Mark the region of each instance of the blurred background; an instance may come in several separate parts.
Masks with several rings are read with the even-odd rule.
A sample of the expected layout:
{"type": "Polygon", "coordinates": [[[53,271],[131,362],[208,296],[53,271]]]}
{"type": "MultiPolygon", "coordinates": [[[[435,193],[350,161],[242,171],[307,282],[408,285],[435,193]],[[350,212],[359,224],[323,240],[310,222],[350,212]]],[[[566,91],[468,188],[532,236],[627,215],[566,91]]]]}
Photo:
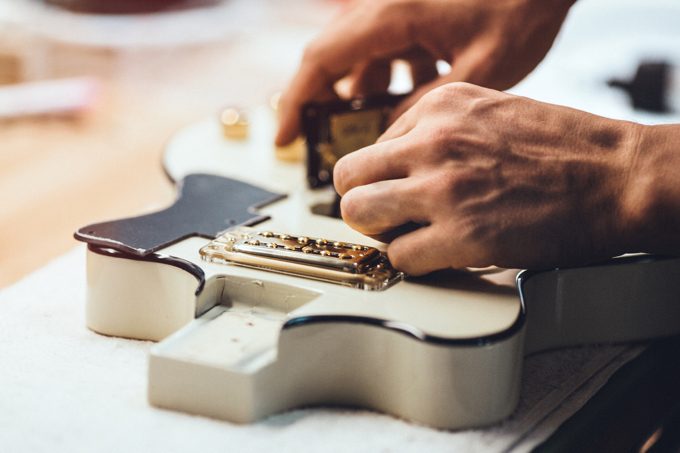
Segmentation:
{"type": "Polygon", "coordinates": [[[328,0],[258,1],[238,0],[13,0],[0,2],[0,285],[5,286],[74,246],[73,230],[91,222],[131,215],[170,203],[175,192],[159,164],[165,142],[183,125],[216,113],[226,105],[248,107],[267,103],[272,94],[283,89],[296,68],[303,47],[333,15],[342,2],[328,0]]]}

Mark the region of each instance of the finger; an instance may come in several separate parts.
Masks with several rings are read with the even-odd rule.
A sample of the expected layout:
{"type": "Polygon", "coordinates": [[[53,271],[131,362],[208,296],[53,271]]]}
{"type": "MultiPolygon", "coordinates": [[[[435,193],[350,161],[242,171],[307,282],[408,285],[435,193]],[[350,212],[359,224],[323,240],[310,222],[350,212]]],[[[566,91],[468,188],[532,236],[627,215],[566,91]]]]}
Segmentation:
{"type": "Polygon", "coordinates": [[[366,235],[376,235],[387,232],[410,222],[421,224],[428,222],[422,198],[421,188],[417,181],[411,178],[381,181],[372,184],[356,187],[346,193],[341,200],[341,209],[342,217],[349,226],[366,235]]]}
{"type": "Polygon", "coordinates": [[[405,145],[402,140],[394,140],[365,147],[342,157],[335,165],[333,178],[336,191],[342,196],[355,187],[373,183],[379,181],[403,178],[408,176],[408,160],[403,157],[405,145]]]}
{"type": "Polygon", "coordinates": [[[316,98],[320,93],[332,89],[334,83],[362,61],[396,53],[410,46],[407,22],[394,15],[384,18],[380,17],[378,7],[369,14],[363,8],[354,8],[344,14],[315,41],[306,53],[299,70],[282,99],[281,120],[275,143],[281,147],[291,142],[299,133],[299,113],[302,105],[316,98]]]}
{"type": "Polygon", "coordinates": [[[275,140],[276,146],[284,146],[290,143],[300,135],[301,131],[301,111],[304,104],[312,100],[323,101],[338,99],[332,85],[311,84],[305,88],[302,84],[311,76],[312,68],[301,68],[298,74],[291,84],[287,91],[281,97],[278,108],[279,118],[279,126],[275,140]]]}
{"type": "Polygon", "coordinates": [[[450,257],[448,251],[440,245],[448,241],[450,242],[451,238],[441,237],[439,229],[432,225],[417,229],[410,233],[398,237],[390,243],[387,249],[388,258],[395,268],[413,276],[423,275],[440,269],[444,269],[450,267],[449,261],[450,257]]]}
{"type": "Polygon", "coordinates": [[[358,65],[353,71],[352,75],[353,83],[350,91],[351,97],[364,96],[383,93],[387,92],[391,79],[391,61],[387,59],[379,59],[358,65]]]}

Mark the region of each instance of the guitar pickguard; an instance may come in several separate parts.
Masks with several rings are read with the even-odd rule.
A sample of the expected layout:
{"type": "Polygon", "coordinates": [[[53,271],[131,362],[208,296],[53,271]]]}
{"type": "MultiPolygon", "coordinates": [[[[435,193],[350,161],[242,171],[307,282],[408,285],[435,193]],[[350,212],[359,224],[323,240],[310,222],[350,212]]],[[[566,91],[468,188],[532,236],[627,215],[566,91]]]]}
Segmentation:
{"type": "Polygon", "coordinates": [[[197,236],[213,239],[222,231],[235,226],[252,226],[265,220],[269,217],[255,213],[255,209],[286,197],[237,180],[208,174],[191,174],[178,183],[178,197],[174,204],[164,210],[151,214],[118,220],[93,224],[80,228],[75,234],[76,239],[98,247],[106,247],[137,256],[146,256],[161,249],[191,236],[197,236]]]}

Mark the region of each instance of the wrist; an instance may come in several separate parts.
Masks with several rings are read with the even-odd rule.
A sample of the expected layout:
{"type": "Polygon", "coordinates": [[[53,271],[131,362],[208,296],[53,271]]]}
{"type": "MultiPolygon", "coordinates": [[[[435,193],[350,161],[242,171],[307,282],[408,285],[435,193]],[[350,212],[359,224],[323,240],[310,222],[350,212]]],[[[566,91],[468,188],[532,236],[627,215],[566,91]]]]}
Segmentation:
{"type": "Polygon", "coordinates": [[[624,152],[624,156],[626,168],[621,200],[621,221],[626,232],[625,237],[626,251],[666,254],[680,253],[680,180],[677,176],[680,166],[680,126],[671,125],[648,126],[633,124],[631,128],[630,148],[624,152]]]}

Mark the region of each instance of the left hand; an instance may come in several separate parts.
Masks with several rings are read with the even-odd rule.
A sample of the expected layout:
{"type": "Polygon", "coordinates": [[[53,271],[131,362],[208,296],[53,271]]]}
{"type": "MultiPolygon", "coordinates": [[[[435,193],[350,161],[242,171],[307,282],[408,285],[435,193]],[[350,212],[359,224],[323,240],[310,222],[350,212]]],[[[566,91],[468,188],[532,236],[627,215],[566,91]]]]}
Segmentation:
{"type": "Polygon", "coordinates": [[[463,83],[452,83],[435,89],[427,94],[395,122],[375,144],[345,156],[336,165],[334,175],[335,186],[342,198],[341,209],[344,220],[352,227],[367,235],[378,238],[400,226],[413,222],[424,226],[395,238],[388,246],[388,255],[395,267],[412,275],[421,275],[441,268],[484,267],[491,265],[518,268],[535,268],[581,264],[621,254],[630,246],[628,208],[630,175],[643,125],[608,119],[564,107],[547,104],[463,83]]]}
{"type": "Polygon", "coordinates": [[[398,58],[409,63],[415,91],[395,109],[395,118],[427,92],[447,82],[463,81],[497,89],[508,89],[526,76],[543,58],[551,46],[574,0],[359,0],[348,3],[346,10],[307,47],[299,68],[289,87],[283,94],[280,104],[280,124],[275,143],[280,146],[290,144],[300,132],[300,110],[306,102],[336,99],[339,94],[335,88],[336,82],[345,78],[350,97],[387,93],[391,78],[391,63],[398,58]],[[451,71],[445,75],[439,75],[435,65],[439,59],[451,63],[451,71]]]}

